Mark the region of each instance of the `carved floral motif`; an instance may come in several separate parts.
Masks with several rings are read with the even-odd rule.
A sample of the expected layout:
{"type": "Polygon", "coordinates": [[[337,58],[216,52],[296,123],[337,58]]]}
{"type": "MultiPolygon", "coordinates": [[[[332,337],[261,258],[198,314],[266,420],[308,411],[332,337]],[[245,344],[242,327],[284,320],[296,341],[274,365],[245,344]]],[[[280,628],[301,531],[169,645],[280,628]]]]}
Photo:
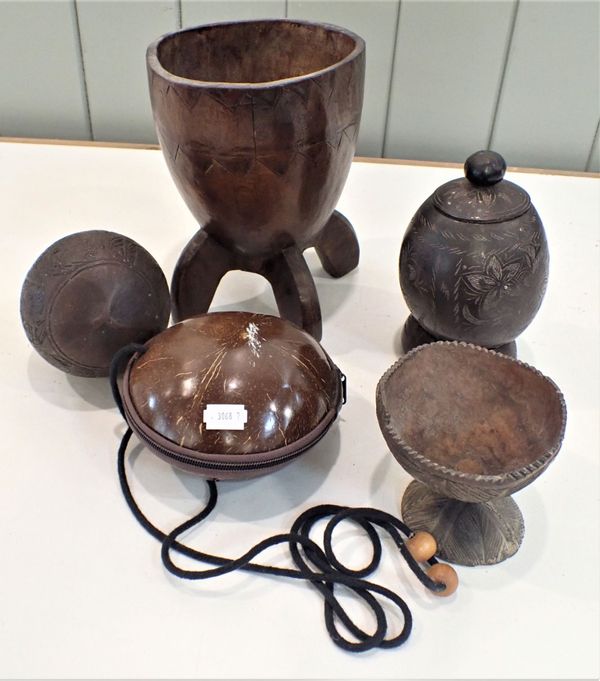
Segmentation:
{"type": "Polygon", "coordinates": [[[500,334],[514,323],[515,310],[522,310],[524,314],[535,313],[546,288],[548,254],[543,231],[534,211],[511,223],[482,225],[436,221],[428,210],[420,210],[411,222],[401,252],[401,281],[408,305],[418,321],[431,333],[435,334],[434,324],[439,326],[438,335],[452,338],[456,337],[473,342],[500,334]]]}

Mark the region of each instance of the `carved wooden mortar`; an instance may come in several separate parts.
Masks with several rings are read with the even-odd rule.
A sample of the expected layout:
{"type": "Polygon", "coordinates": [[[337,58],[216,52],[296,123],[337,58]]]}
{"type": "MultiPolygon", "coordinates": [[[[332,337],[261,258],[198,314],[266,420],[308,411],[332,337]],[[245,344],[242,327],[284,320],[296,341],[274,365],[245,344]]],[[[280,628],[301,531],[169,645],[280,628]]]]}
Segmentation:
{"type": "Polygon", "coordinates": [[[364,41],[353,33],[337,27],[294,20],[265,20],[200,26],[164,36],[148,47],[147,60],[151,98],[158,136],[172,176],[185,201],[202,227],[182,252],[171,283],[175,320],[206,312],[222,276],[229,270],[239,269],[261,273],[272,284],[280,314],[321,338],[321,313],[313,279],[302,256],[302,250],[314,245],[325,270],[333,276],[342,276],[358,265],[359,247],[351,224],[334,209],[352,163],[360,119],[364,77],[364,41]]]}
{"type": "Polygon", "coordinates": [[[517,505],[509,496],[532,482],[543,472],[559,451],[567,424],[564,398],[554,382],[529,365],[499,353],[469,344],[454,342],[437,342],[419,347],[399,359],[381,378],[377,387],[377,413],[381,430],[394,457],[418,482],[410,483],[402,500],[402,517],[410,527],[429,531],[437,538],[440,557],[451,562],[466,565],[494,564],[508,558],[518,550],[524,534],[523,518],[517,505]]]}

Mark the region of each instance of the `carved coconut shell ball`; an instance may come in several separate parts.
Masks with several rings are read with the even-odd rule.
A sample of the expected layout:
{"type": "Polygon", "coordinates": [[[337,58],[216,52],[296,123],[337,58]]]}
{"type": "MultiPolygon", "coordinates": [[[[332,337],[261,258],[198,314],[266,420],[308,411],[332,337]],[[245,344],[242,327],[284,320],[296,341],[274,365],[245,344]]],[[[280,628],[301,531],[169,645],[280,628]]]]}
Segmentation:
{"type": "Polygon", "coordinates": [[[440,187],[421,205],[408,226],[400,251],[400,281],[403,294],[412,315],[424,331],[438,339],[459,340],[497,349],[512,342],[530,324],[540,307],[546,288],[549,261],[548,248],[542,222],[527,193],[518,185],[503,179],[506,165],[499,153],[481,150],[469,157],[465,164],[465,177],[448,182],[440,187]]]}
{"type": "Polygon", "coordinates": [[[123,378],[123,402],[130,426],[157,454],[174,465],[210,478],[247,478],[271,471],[292,460],[319,440],[334,422],[342,402],[342,375],[321,346],[313,337],[293,324],[277,317],[243,312],[218,312],[201,315],[176,324],[148,342],[146,351],[129,362],[123,378]]]}
{"type": "Polygon", "coordinates": [[[166,328],[170,314],[170,302],[168,286],[162,270],[152,256],[136,242],[120,234],[102,230],[92,230],[72,234],[57,241],[44,251],[29,270],[22,288],[20,306],[22,322],[28,339],[39,354],[53,365],[70,374],[91,377],[108,375],[111,360],[115,352],[128,343],[137,342],[142,343],[166,328]]]}

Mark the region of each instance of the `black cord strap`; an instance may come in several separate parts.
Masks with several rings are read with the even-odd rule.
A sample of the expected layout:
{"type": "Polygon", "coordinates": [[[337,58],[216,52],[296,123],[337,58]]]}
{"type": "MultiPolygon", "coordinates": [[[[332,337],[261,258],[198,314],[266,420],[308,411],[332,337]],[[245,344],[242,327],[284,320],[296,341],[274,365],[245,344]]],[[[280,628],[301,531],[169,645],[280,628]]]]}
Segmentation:
{"type": "MultiPolygon", "coordinates": [[[[240,569],[256,573],[307,580],[320,592],[324,600],[324,614],[327,631],[335,644],[347,651],[360,652],[376,648],[392,648],[400,645],[408,639],[412,628],[412,616],[407,604],[396,592],[364,579],[378,568],[382,555],[382,547],[377,528],[388,533],[411,569],[422,583],[431,591],[443,591],[445,586],[430,579],[406,548],[402,535],[408,538],[412,534],[409,528],[394,516],[373,508],[351,508],[334,505],[320,505],[303,512],[293,524],[290,532],[275,535],[259,542],[239,558],[231,559],[193,549],[178,541],[180,536],[206,519],[216,506],[218,495],[216,481],[207,480],[209,499],[202,510],[166,534],[152,524],[142,512],[133,496],[126,474],[126,451],[133,432],[128,428],[122,439],[118,452],[118,473],[120,485],[127,504],[140,525],[162,544],[161,557],[167,571],[183,579],[198,580],[215,577],[240,569]],[[342,521],[351,521],[363,529],[372,546],[372,558],[364,568],[348,569],[336,556],[333,547],[333,532],[342,521]],[[342,586],[352,591],[372,612],[376,625],[373,633],[367,633],[355,624],[342,606],[335,593],[335,586],[342,586]],[[287,544],[296,568],[281,568],[253,562],[256,557],[267,549],[280,544],[287,544]],[[381,599],[386,599],[398,609],[403,620],[402,631],[394,637],[386,638],[388,623],[381,599]],[[174,563],[171,556],[172,550],[213,567],[197,570],[184,569],[174,563]],[[324,533],[322,549],[309,535],[316,522],[329,518],[324,533]],[[357,640],[349,640],[340,633],[340,624],[357,640]]],[[[111,370],[111,383],[117,404],[123,414],[122,404],[117,385],[117,376],[123,362],[134,353],[142,353],[145,348],[137,345],[125,347],[115,358],[111,370]]],[[[433,566],[437,561],[433,558],[428,561],[433,566]]]]}
{"type": "Polygon", "coordinates": [[[118,378],[126,362],[135,354],[143,354],[146,350],[146,346],[136,343],[132,343],[125,346],[115,353],[111,361],[109,372],[109,379],[113,398],[123,419],[126,420],[125,413],[121,396],[118,385],[118,378]]]}

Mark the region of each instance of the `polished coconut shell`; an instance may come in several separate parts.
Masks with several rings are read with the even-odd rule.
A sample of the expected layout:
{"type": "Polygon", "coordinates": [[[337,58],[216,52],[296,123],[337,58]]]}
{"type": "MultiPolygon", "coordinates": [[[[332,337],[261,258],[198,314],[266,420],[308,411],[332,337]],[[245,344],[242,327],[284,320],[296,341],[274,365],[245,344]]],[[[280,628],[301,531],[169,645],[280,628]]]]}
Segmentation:
{"type": "Polygon", "coordinates": [[[154,451],[172,463],[212,478],[252,477],[280,466],[297,456],[323,436],[336,417],[342,400],[342,375],[317,341],[295,325],[277,317],[243,312],[219,312],[195,317],[174,325],[147,343],[147,351],[131,360],[124,375],[123,400],[129,424],[154,451]]]}

